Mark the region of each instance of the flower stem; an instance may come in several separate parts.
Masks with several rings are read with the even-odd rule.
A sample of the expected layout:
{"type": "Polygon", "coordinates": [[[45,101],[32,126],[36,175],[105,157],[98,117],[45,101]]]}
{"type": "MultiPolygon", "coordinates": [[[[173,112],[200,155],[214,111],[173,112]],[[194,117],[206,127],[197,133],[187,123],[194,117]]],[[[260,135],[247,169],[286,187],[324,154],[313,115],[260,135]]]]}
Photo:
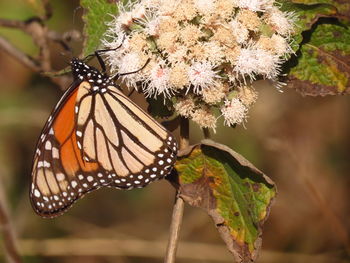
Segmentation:
{"type": "MultiPolygon", "coordinates": [[[[167,249],[164,261],[166,263],[173,263],[175,262],[177,247],[178,247],[179,235],[182,222],[184,207],[184,203],[183,199],[179,195],[178,190],[176,193],[174,205],[173,210],[172,219],[170,227],[170,231],[167,249]]],[[[185,118],[181,118],[180,123],[180,150],[187,148],[189,145],[189,120],[185,118]]]]}
{"type": "Polygon", "coordinates": [[[203,128],[203,132],[205,140],[206,139],[210,139],[210,132],[208,128],[203,128]]]}

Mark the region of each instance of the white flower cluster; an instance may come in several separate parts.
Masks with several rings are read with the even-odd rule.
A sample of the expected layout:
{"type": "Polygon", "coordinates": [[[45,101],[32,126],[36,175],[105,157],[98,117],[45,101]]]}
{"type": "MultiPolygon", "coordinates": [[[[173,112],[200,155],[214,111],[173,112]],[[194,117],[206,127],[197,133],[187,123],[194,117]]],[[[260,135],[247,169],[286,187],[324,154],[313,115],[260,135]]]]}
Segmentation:
{"type": "Polygon", "coordinates": [[[113,19],[103,41],[104,48],[113,49],[121,45],[115,52],[106,52],[106,59],[112,71],[122,73],[135,71],[141,68],[149,61],[145,68],[135,74],[124,75],[123,80],[129,86],[141,89],[149,97],[158,97],[171,98],[174,103],[174,108],[180,115],[192,119],[202,127],[215,129],[218,117],[223,116],[225,125],[242,124],[247,117],[248,108],[256,101],[256,93],[251,87],[251,82],[258,78],[262,78],[275,80],[279,74],[281,65],[291,52],[290,39],[294,29],[293,15],[281,11],[273,0],[140,0],[125,6],[119,5],[119,15],[113,19]]]}

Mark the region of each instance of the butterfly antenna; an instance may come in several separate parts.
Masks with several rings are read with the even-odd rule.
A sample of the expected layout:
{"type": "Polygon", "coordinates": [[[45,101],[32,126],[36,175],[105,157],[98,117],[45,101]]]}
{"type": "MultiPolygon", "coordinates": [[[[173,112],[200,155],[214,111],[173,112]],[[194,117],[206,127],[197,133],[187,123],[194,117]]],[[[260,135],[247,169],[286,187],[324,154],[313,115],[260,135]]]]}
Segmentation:
{"type": "Polygon", "coordinates": [[[147,59],[146,63],[139,69],[134,71],[123,73],[118,73],[113,77],[112,77],[114,81],[118,80],[119,77],[122,76],[133,74],[137,73],[141,71],[147,66],[150,61],[150,59],[147,59]]]}
{"type": "Polygon", "coordinates": [[[121,44],[115,48],[107,49],[103,49],[97,50],[92,54],[87,55],[83,60],[86,60],[90,58],[95,56],[100,64],[102,73],[105,73],[106,71],[106,67],[105,63],[100,54],[107,52],[114,51],[115,51],[120,48],[121,48],[125,39],[125,37],[124,35],[121,44]]]}

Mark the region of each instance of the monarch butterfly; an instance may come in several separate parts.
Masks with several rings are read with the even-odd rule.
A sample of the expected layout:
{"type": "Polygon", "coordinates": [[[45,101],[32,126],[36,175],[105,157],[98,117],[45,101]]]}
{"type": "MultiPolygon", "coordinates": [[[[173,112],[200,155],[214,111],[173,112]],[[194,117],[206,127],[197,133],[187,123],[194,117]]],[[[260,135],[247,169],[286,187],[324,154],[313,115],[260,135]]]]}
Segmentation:
{"type": "Polygon", "coordinates": [[[122,93],[119,86],[115,85],[113,79],[104,73],[105,67],[97,53],[95,53],[102,67],[102,72],[75,57],[70,62],[74,80],[57,104],[45,125],[38,141],[32,168],[32,181],[30,195],[32,205],[36,213],[43,217],[54,217],[62,214],[77,200],[85,194],[103,186],[125,189],[140,188],[146,186],[151,182],[165,177],[170,171],[176,159],[177,143],[173,136],[155,120],[122,93]]]}

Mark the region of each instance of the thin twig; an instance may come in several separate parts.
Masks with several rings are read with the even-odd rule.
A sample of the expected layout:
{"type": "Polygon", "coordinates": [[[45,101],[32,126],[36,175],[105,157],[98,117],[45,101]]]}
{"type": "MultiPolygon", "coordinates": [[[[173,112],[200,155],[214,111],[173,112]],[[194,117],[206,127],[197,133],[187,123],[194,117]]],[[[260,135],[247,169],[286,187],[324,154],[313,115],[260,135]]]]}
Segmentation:
{"type": "Polygon", "coordinates": [[[17,20],[13,20],[0,18],[0,26],[4,27],[20,29],[24,30],[26,25],[26,23],[22,21],[17,20]]]}
{"type": "MultiPolygon", "coordinates": [[[[178,244],[179,239],[179,235],[182,222],[184,207],[184,203],[183,199],[179,196],[179,192],[176,192],[175,201],[173,209],[172,220],[170,228],[169,238],[164,263],[174,263],[175,261],[178,244]]],[[[187,148],[189,145],[189,120],[185,118],[180,118],[180,150],[187,148]]]]}
{"type": "MultiPolygon", "coordinates": [[[[77,39],[81,36],[74,31],[70,31],[62,34],[55,33],[54,31],[49,31],[44,22],[46,20],[52,15],[51,8],[47,0],[42,0],[45,8],[45,14],[42,18],[38,17],[34,17],[24,21],[4,19],[0,19],[0,26],[17,29],[22,31],[31,36],[33,41],[39,49],[39,54],[38,58],[34,58],[24,53],[16,48],[8,41],[4,38],[0,36],[0,49],[2,49],[11,56],[24,65],[28,67],[35,72],[40,73],[52,71],[50,48],[49,45],[49,40],[59,42],[66,50],[67,46],[66,41],[77,39]]],[[[52,76],[48,76],[53,82],[60,86],[63,90],[67,88],[71,79],[66,77],[56,78],[52,76]]]]}
{"type": "Polygon", "coordinates": [[[40,72],[40,67],[36,61],[31,57],[27,55],[13,46],[13,45],[4,38],[0,36],[0,49],[4,50],[7,53],[18,61],[24,65],[28,67],[32,70],[36,72],[40,72]]]}
{"type": "Polygon", "coordinates": [[[14,231],[11,224],[8,213],[6,209],[5,200],[5,196],[3,192],[2,186],[2,182],[0,182],[0,225],[2,232],[5,251],[9,263],[21,263],[21,259],[16,246],[15,242],[14,231]]]}
{"type": "Polygon", "coordinates": [[[183,199],[179,197],[178,192],[176,194],[174,207],[173,208],[172,220],[170,228],[170,234],[167,247],[166,254],[164,262],[167,263],[174,263],[175,261],[179,238],[180,230],[182,222],[184,207],[184,203],[183,199]]]}

